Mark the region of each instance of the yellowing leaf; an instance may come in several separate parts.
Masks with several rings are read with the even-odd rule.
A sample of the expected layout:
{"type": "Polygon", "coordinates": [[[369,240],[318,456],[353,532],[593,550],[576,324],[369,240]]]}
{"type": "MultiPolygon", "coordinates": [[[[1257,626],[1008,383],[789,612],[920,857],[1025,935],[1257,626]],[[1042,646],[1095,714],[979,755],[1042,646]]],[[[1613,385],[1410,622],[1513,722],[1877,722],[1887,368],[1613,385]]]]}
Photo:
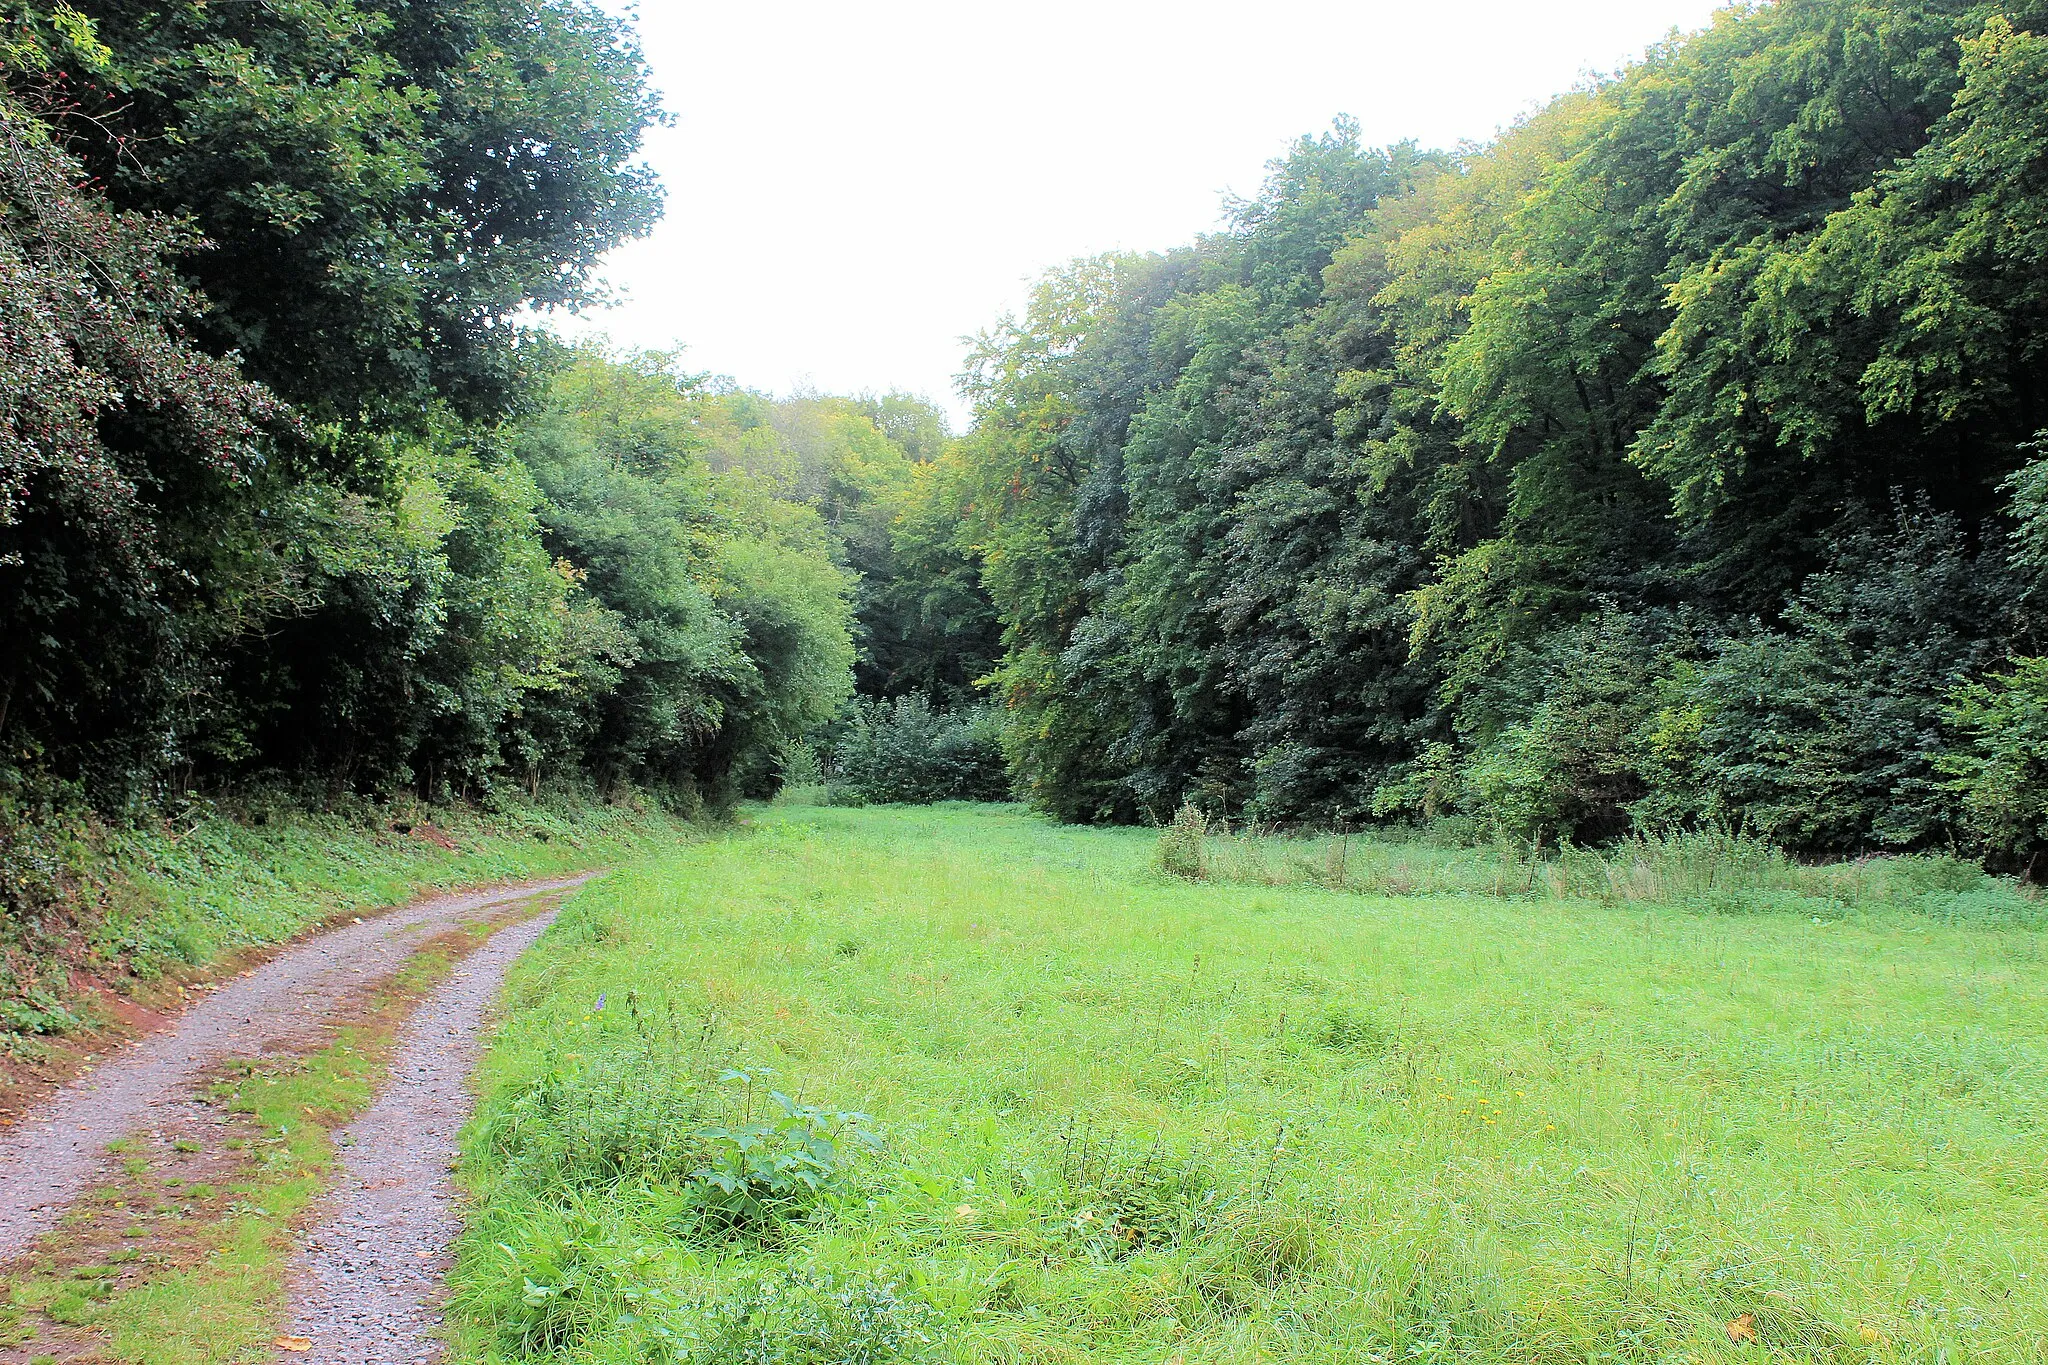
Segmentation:
{"type": "Polygon", "coordinates": [[[1726,1324],[1726,1334],[1731,1342],[1740,1345],[1752,1343],[1757,1340],[1757,1333],[1755,1329],[1755,1314],[1746,1312],[1726,1324]]]}
{"type": "Polygon", "coordinates": [[[274,1340],[274,1346],[279,1349],[290,1352],[307,1352],[312,1349],[313,1343],[309,1338],[301,1336],[280,1336],[274,1340]]]}

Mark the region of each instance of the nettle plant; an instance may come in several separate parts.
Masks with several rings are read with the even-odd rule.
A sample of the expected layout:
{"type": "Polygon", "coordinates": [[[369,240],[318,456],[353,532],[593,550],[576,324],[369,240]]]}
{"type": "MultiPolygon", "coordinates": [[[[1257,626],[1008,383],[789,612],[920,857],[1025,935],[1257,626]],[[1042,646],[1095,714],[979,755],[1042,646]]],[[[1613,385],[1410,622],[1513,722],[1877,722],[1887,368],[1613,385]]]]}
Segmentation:
{"type": "Polygon", "coordinates": [[[851,1185],[850,1159],[857,1150],[877,1151],[880,1145],[865,1114],[803,1105],[777,1089],[768,1092],[780,1115],[757,1121],[751,1119],[754,1089],[771,1071],[727,1069],[719,1079],[747,1086],[746,1121],[738,1125],[703,1127],[695,1135],[704,1148],[704,1162],[690,1173],[686,1188],[691,1211],[701,1230],[727,1235],[767,1235],[847,1193],[851,1185]]]}

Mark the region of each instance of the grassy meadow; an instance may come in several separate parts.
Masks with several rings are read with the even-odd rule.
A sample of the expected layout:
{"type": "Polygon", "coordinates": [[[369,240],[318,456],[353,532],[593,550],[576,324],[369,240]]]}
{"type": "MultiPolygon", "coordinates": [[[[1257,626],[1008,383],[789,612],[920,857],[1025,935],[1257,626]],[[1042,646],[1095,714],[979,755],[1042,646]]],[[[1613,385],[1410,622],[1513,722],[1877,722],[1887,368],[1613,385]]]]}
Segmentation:
{"type": "Polygon", "coordinates": [[[2018,891],[1939,858],[1868,864],[1782,887],[1758,869],[1686,873],[1687,849],[1639,850],[1624,893],[1537,869],[1495,889],[1487,852],[1350,846],[1338,888],[1245,868],[1331,868],[1321,845],[1214,849],[1210,881],[1164,876],[1153,831],[1061,829],[1007,807],[756,809],[747,828],[624,870],[581,894],[515,977],[463,1168],[477,1201],[456,1272],[456,1358],[469,1361],[1018,1362],[1986,1362],[2048,1359],[2048,1111],[2041,935],[2018,891]],[[1391,895],[1363,884],[1358,858],[1438,870],[1391,895]]]}

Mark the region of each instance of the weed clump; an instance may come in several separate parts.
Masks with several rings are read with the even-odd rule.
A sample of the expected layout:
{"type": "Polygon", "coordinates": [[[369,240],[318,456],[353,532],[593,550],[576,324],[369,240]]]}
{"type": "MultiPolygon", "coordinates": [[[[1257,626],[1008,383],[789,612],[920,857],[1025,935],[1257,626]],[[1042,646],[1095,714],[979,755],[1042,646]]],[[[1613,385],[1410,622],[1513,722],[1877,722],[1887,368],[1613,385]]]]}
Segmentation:
{"type": "Polygon", "coordinates": [[[499,1227],[500,1238],[491,1245],[494,1273],[464,1277],[460,1306],[467,1314],[491,1324],[497,1343],[518,1358],[552,1358],[575,1348],[591,1333],[608,1327],[637,1290],[637,1276],[621,1265],[605,1242],[599,1220],[575,1198],[563,1209],[532,1209],[513,1227],[499,1227]]]}
{"type": "Polygon", "coordinates": [[[1168,875],[1191,881],[1203,880],[1208,874],[1206,845],[1208,833],[1208,819],[1194,803],[1184,803],[1176,813],[1172,823],[1161,832],[1154,857],[1158,870],[1168,875]]]}
{"type": "Polygon", "coordinates": [[[659,1333],[671,1339],[674,1358],[696,1365],[875,1365],[916,1360],[933,1344],[933,1312],[927,1305],[905,1296],[896,1284],[872,1277],[847,1277],[801,1268],[784,1274],[765,1276],[701,1309],[690,1321],[659,1333]]]}
{"type": "Polygon", "coordinates": [[[716,1079],[746,1087],[738,1115],[727,1117],[731,1105],[653,1047],[604,1051],[578,1067],[555,1060],[480,1126],[480,1145],[501,1166],[507,1182],[544,1201],[632,1184],[677,1197],[679,1211],[670,1222],[673,1232],[700,1240],[742,1235],[769,1240],[850,1189],[853,1151],[879,1147],[866,1115],[802,1105],[778,1091],[766,1091],[778,1114],[756,1120],[754,1092],[769,1072],[726,1069],[716,1079]]]}
{"type": "Polygon", "coordinates": [[[1197,1154],[1166,1151],[1156,1144],[1141,1151],[1114,1138],[1097,1143],[1089,1132],[1076,1133],[1070,1128],[1062,1144],[1060,1167],[1072,1208],[1069,1229],[1083,1251],[1101,1261],[1122,1260],[1141,1250],[1193,1243],[1214,1231],[1241,1195],[1219,1177],[1214,1168],[1197,1154]]]}
{"type": "MultiPolygon", "coordinates": [[[[781,1111],[779,1117],[727,1127],[705,1127],[694,1135],[704,1154],[684,1185],[688,1211],[678,1230],[713,1236],[743,1235],[771,1239],[786,1225],[799,1221],[833,1199],[851,1193],[850,1148],[878,1149],[879,1143],[863,1114],[802,1105],[779,1091],[770,1091],[770,1099],[781,1111]]],[[[728,1079],[745,1079],[744,1073],[727,1072],[728,1079]]]]}
{"type": "Polygon", "coordinates": [[[557,1057],[484,1121],[479,1130],[480,1147],[501,1164],[507,1181],[543,1196],[575,1194],[630,1180],[651,1185],[680,1184],[701,1161],[705,1150],[696,1133],[712,1118],[702,1087],[646,1050],[604,1052],[578,1065],[557,1057]]]}
{"type": "Polygon", "coordinates": [[[1255,1306],[1261,1294],[1279,1290],[1289,1281],[1315,1273],[1327,1263],[1322,1227],[1304,1215],[1251,1206],[1233,1209],[1191,1257],[1186,1277],[1189,1286],[1211,1311],[1226,1316],[1240,1315],[1255,1306]]]}
{"type": "Polygon", "coordinates": [[[1326,1050],[1364,1056],[1375,1056],[1387,1051],[1393,1042],[1391,1036],[1383,1025],[1369,1013],[1342,1005],[1334,1005],[1326,1013],[1314,1036],[1315,1043],[1326,1050]]]}

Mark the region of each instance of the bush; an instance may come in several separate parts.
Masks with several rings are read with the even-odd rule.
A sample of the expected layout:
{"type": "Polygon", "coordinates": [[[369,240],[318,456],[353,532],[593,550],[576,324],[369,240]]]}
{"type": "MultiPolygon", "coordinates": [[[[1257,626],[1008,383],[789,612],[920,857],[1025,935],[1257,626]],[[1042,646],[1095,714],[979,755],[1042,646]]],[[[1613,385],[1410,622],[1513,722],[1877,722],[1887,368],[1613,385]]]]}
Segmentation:
{"type": "Polygon", "coordinates": [[[987,708],[937,711],[923,698],[912,696],[890,702],[863,700],[855,704],[848,731],[835,752],[834,800],[846,804],[893,803],[926,804],[943,800],[1000,801],[1009,797],[1009,781],[995,725],[987,708]]]}
{"type": "Polygon", "coordinates": [[[2013,867],[2025,866],[2031,876],[2041,852],[2048,847],[2048,658],[2016,658],[2008,671],[1958,689],[1946,717],[1959,741],[1939,759],[1939,766],[1962,801],[1964,826],[1992,860],[2013,867]]]}
{"type": "Polygon", "coordinates": [[[1522,838],[1605,840],[1629,829],[1631,808],[1651,793],[1645,770],[1646,736],[1654,730],[1673,632],[1663,623],[1632,616],[1610,606],[1549,636],[1506,672],[1501,692],[1523,691],[1536,698],[1523,715],[1479,747],[1464,773],[1464,799],[1470,811],[1495,828],[1522,838]]]}
{"type": "Polygon", "coordinates": [[[1700,671],[1694,691],[1700,710],[1697,762],[1709,812],[1801,852],[1847,852],[1871,846],[1926,847],[1947,839],[1959,801],[1937,767],[1950,700],[1986,662],[2003,570],[1991,555],[1972,555],[1961,526],[1950,516],[1907,503],[1888,527],[1853,518],[1844,526],[1829,568],[1808,578],[1777,628],[1759,628],[1722,641],[1716,658],[1700,671]]]}

